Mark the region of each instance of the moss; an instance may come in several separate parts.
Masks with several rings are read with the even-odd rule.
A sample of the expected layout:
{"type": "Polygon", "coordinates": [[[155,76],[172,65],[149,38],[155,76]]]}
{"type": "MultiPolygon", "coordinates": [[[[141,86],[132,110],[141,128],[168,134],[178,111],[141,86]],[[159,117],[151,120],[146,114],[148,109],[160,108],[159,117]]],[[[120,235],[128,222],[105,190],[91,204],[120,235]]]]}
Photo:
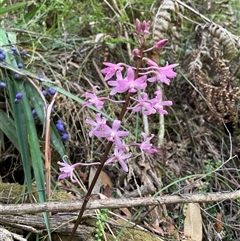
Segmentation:
{"type": "MultiPolygon", "coordinates": [[[[123,233],[122,235],[119,239],[119,241],[153,241],[161,241],[161,239],[155,237],[151,234],[140,230],[134,229],[130,228],[132,229],[127,228],[123,233]]],[[[106,234],[107,240],[111,241],[115,241],[115,239],[112,235],[108,234],[106,234]]]]}
{"type": "MultiPolygon", "coordinates": [[[[15,183],[0,183],[0,201],[8,203],[16,203],[20,201],[21,201],[21,203],[23,198],[25,203],[26,202],[24,193],[26,188],[26,186],[15,183]]],[[[48,201],[58,201],[71,200],[71,195],[67,194],[69,193],[54,190],[52,193],[51,199],[48,201]]],[[[34,185],[33,188],[33,192],[32,194],[36,199],[37,195],[37,189],[34,185]]]]}
{"type": "Polygon", "coordinates": [[[63,201],[72,200],[72,199],[71,195],[65,192],[53,190],[52,192],[51,199],[48,201],[61,201],[59,200],[63,201]]]}
{"type": "Polygon", "coordinates": [[[18,199],[22,199],[24,191],[24,190],[26,187],[22,185],[15,183],[0,183],[0,191],[1,189],[0,196],[0,200],[4,202],[10,203],[14,203],[17,202],[18,199]]]}
{"type": "MultiPolygon", "coordinates": [[[[126,227],[122,234],[118,240],[121,241],[157,241],[161,240],[158,236],[158,238],[152,235],[152,234],[145,231],[139,230],[140,229],[130,228],[126,227]]],[[[112,235],[108,234],[106,234],[107,238],[107,240],[111,241],[115,241],[116,240],[112,235]]],[[[114,231],[115,235],[119,233],[121,230],[121,229],[115,227],[111,227],[114,231]]],[[[121,220],[117,220],[117,223],[121,225],[122,227],[126,224],[125,221],[121,220]]]]}

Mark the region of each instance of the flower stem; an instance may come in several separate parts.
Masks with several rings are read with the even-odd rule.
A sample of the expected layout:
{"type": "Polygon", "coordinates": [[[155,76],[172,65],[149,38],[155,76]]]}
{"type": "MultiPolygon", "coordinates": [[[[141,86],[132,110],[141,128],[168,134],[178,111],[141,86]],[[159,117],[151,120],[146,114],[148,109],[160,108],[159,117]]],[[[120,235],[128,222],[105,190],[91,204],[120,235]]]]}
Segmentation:
{"type": "Polygon", "coordinates": [[[113,142],[108,142],[105,152],[102,158],[100,166],[98,167],[93,179],[85,197],[80,211],[79,213],[73,229],[69,238],[68,241],[70,241],[72,240],[79,225],[82,220],[83,214],[86,208],[88,202],[91,196],[92,191],[97,181],[100,174],[107,159],[108,154],[111,149],[113,142]]]}

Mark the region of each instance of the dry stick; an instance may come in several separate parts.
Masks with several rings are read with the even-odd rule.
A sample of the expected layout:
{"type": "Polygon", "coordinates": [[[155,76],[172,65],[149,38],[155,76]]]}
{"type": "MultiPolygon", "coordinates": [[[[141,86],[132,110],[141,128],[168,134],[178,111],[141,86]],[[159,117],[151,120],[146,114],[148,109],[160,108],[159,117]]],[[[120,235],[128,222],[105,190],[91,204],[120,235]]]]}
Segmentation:
{"type": "MultiPolygon", "coordinates": [[[[132,207],[145,206],[157,205],[168,204],[191,203],[202,203],[217,202],[229,200],[235,200],[240,198],[240,190],[232,192],[222,192],[201,194],[197,193],[192,194],[174,195],[169,195],[154,197],[128,198],[115,199],[113,198],[108,199],[98,200],[89,201],[85,208],[88,210],[103,209],[107,208],[111,209],[127,207],[128,208],[132,207]]],[[[32,203],[20,204],[0,204],[0,215],[5,215],[12,214],[16,215],[27,214],[33,214],[43,212],[73,212],[79,210],[83,205],[83,201],[70,201],[68,202],[65,201],[61,202],[49,202],[30,204],[32,203]]]]}
{"type": "Polygon", "coordinates": [[[13,239],[13,238],[20,241],[27,241],[27,239],[23,238],[19,235],[11,232],[3,228],[0,228],[0,240],[8,241],[12,241],[13,239]]]}
{"type": "Polygon", "coordinates": [[[51,158],[50,139],[50,119],[51,111],[57,95],[57,92],[56,92],[53,97],[51,101],[51,102],[47,108],[47,112],[45,122],[46,129],[45,144],[45,167],[46,185],[46,190],[47,198],[50,199],[51,193],[51,158]]]}
{"type": "MultiPolygon", "coordinates": [[[[113,144],[114,143],[109,141],[106,148],[105,152],[101,160],[101,163],[96,172],[89,188],[85,197],[81,208],[79,213],[75,224],[71,234],[68,240],[68,241],[72,241],[72,240],[81,221],[88,202],[91,196],[92,191],[97,181],[102,170],[107,159],[109,153],[113,144]]],[[[141,46],[140,55],[141,57],[138,59],[135,74],[135,78],[137,78],[139,69],[141,67],[143,54],[144,49],[145,45],[145,39],[144,39],[141,46]]],[[[118,120],[122,121],[123,118],[129,104],[131,93],[128,92],[125,102],[123,106],[120,114],[118,120]]]]}

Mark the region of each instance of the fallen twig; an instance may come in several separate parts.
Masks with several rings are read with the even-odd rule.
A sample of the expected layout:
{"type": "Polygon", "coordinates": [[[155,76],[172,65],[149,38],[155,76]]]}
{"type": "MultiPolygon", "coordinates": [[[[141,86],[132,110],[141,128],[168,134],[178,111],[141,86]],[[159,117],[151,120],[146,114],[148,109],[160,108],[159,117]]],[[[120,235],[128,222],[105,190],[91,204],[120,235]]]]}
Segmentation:
{"type": "Polygon", "coordinates": [[[22,241],[26,241],[28,240],[19,235],[9,231],[3,228],[0,228],[0,240],[9,241],[13,241],[13,237],[16,240],[22,241]]]}
{"type": "MultiPolygon", "coordinates": [[[[240,190],[232,192],[220,192],[216,193],[196,194],[172,195],[167,195],[159,197],[152,197],[130,198],[112,199],[96,200],[90,201],[87,205],[86,210],[90,210],[107,208],[111,209],[118,208],[129,207],[144,206],[165,204],[188,203],[201,203],[214,202],[228,200],[234,200],[240,198],[240,190]]],[[[62,202],[51,202],[28,204],[0,204],[0,214],[32,214],[42,212],[70,212],[77,211],[81,208],[83,201],[66,201],[62,202]]]]}
{"type": "MultiPolygon", "coordinates": [[[[1,215],[0,220],[0,224],[6,226],[14,227],[16,229],[24,230],[33,233],[39,233],[37,234],[43,233],[46,229],[45,223],[43,217],[36,215],[26,215],[22,216],[12,215],[1,215]]],[[[70,234],[73,228],[74,224],[72,223],[73,219],[72,215],[70,214],[65,214],[63,215],[55,215],[50,217],[51,230],[57,233],[68,235],[70,234]]],[[[90,237],[94,232],[95,228],[91,226],[81,225],[78,229],[76,235],[76,236],[84,238],[84,236],[86,237],[90,237]]]]}

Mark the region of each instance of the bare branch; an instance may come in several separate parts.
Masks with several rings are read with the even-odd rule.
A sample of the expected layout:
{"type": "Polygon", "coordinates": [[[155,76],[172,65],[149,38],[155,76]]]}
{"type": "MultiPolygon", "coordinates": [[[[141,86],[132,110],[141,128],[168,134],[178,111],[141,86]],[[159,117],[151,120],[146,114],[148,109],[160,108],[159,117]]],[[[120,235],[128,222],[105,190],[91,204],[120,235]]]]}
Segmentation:
{"type": "MultiPolygon", "coordinates": [[[[114,199],[109,199],[89,201],[86,210],[100,209],[107,208],[113,209],[115,208],[130,207],[143,206],[165,204],[188,203],[201,203],[214,202],[228,200],[234,200],[240,198],[240,190],[232,192],[226,192],[199,194],[173,195],[167,195],[159,197],[128,198],[114,199]]],[[[65,202],[50,202],[31,204],[0,204],[0,214],[30,214],[42,212],[71,212],[80,210],[83,202],[81,201],[72,201],[68,202],[64,201],[65,202]]]]}

